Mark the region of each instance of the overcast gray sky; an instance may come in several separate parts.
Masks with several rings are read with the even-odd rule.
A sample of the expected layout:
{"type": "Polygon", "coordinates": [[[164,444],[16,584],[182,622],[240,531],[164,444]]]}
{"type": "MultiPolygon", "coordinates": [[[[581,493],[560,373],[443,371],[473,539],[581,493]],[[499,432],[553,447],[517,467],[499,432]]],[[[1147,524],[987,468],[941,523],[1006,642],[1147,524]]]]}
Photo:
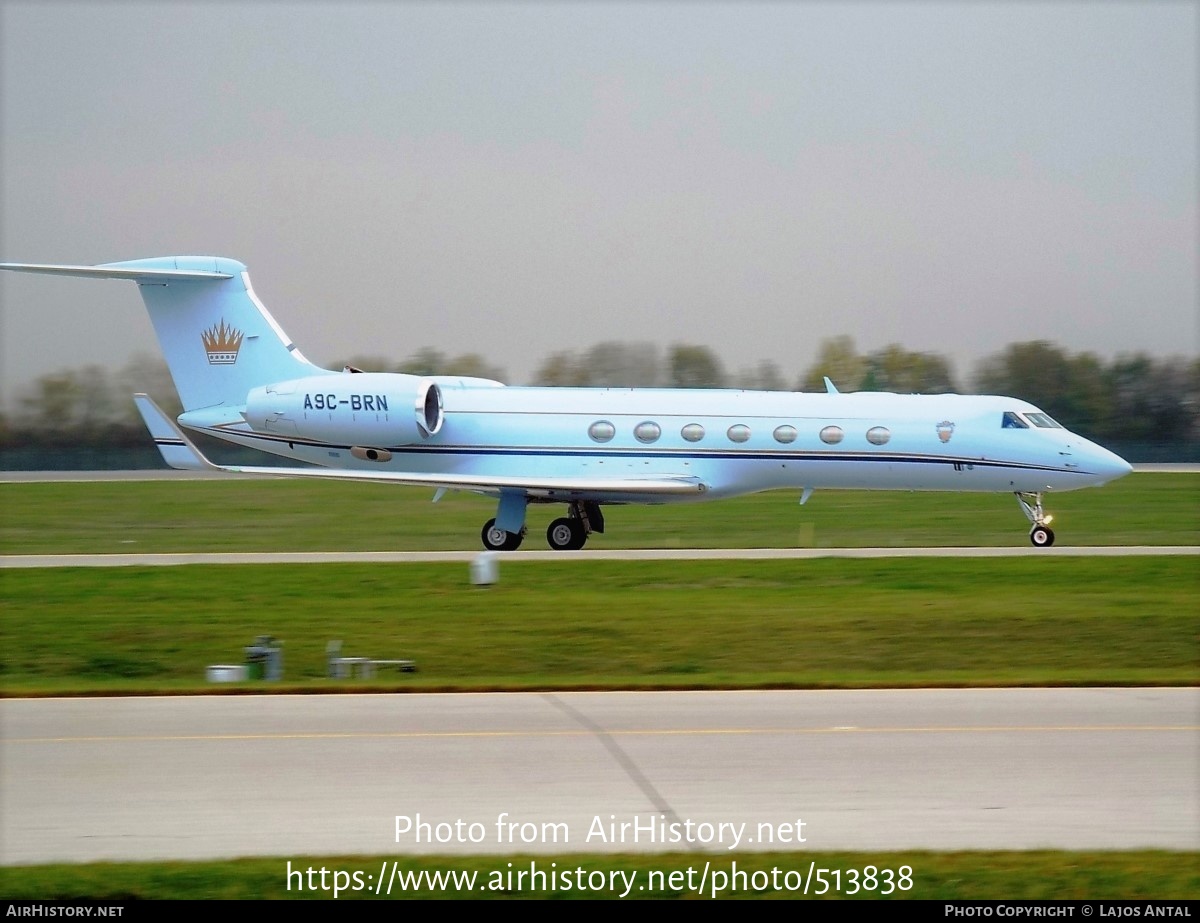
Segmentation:
{"type": "MultiPolygon", "coordinates": [[[[980,358],[1013,341],[1046,338],[1074,351],[1197,354],[1198,5],[1194,2],[980,3],[214,3],[0,2],[0,148],[3,188],[0,260],[90,263],[185,253],[231,256],[248,264],[259,295],[312,360],[368,353],[403,359],[422,346],[481,354],[523,384],[548,354],[612,339],[711,345],[731,370],[771,358],[795,381],[824,337],[850,333],[864,352],[895,342],[948,355],[963,378],[980,358]]],[[[95,362],[119,365],[136,351],[158,352],[134,284],[1,274],[4,397],[43,372],[95,362]]]]}

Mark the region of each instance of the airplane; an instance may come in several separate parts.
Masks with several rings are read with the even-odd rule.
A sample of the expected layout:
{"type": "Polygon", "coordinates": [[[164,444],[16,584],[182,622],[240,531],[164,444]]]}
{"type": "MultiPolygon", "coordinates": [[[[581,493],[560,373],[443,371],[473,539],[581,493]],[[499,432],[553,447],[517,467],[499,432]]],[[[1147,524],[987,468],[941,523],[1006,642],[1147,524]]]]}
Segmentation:
{"type": "Polygon", "coordinates": [[[567,515],[553,520],[545,535],[552,550],[576,550],[605,528],[603,506],[612,504],[694,502],[781,488],[801,489],[801,504],[817,489],[1012,492],[1029,522],[1032,545],[1049,548],[1056,539],[1043,505],[1043,494],[1105,484],[1132,471],[1121,457],[1071,432],[1031,403],[1004,396],[912,395],[876,392],[840,393],[827,377],[825,393],[701,389],[514,387],[489,379],[324,369],[307,360],[255,294],[245,265],[229,258],[174,256],[88,266],[3,263],[0,269],[74,277],[129,280],[137,283],[184,408],[174,422],[145,394],[135,395],[136,404],[166,463],[173,468],[386,482],[435,488],[435,502],[448,490],[476,492],[498,500],[496,512],[481,528],[482,545],[490,551],[515,551],[525,538],[528,504],[565,503],[567,515]],[[216,465],[184,433],[190,431],[311,464],[309,468],[216,465]]]}

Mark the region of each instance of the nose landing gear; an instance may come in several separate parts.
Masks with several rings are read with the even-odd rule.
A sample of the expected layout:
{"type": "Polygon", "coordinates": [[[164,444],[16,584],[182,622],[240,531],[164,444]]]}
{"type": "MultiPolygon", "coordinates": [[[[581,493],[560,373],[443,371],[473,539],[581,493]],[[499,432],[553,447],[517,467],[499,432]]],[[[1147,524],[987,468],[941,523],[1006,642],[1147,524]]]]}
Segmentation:
{"type": "Polygon", "coordinates": [[[1030,541],[1036,547],[1049,547],[1054,544],[1055,536],[1053,530],[1048,527],[1053,517],[1045,513],[1042,503],[1042,492],[1033,493],[1017,491],[1015,495],[1023,511],[1032,524],[1030,535],[1030,541]]]}

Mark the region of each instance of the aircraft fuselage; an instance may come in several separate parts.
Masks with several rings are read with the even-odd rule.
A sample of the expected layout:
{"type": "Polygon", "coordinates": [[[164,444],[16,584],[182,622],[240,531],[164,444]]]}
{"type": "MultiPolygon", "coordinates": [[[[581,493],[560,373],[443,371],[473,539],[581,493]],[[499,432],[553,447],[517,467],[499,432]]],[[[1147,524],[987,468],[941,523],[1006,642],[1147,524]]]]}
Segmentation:
{"type": "MultiPolygon", "coordinates": [[[[548,477],[692,477],[706,486],[702,493],[663,497],[662,501],[721,497],[779,488],[875,488],[879,489],[1034,492],[1068,490],[1100,484],[1129,471],[1124,460],[1058,425],[1033,425],[1035,406],[1009,397],[875,393],[827,394],[688,389],[607,389],[511,387],[383,373],[325,375],[260,389],[249,397],[249,408],[215,408],[185,413],[179,423],[230,441],[322,466],[362,470],[521,476],[534,470],[548,477]],[[439,407],[435,416],[427,414],[429,383],[437,383],[439,407]],[[1003,426],[1006,412],[1028,424],[1021,428],[1003,426]]],[[[623,500],[607,491],[594,495],[604,503],[623,500]]]]}

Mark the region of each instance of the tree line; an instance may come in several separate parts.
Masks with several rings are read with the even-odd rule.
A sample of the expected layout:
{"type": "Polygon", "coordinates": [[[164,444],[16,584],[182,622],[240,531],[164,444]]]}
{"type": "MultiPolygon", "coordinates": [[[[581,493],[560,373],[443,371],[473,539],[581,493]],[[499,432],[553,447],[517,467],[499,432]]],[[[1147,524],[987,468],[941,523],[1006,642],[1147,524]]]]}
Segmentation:
{"type": "MultiPolygon", "coordinates": [[[[911,351],[895,344],[861,354],[850,337],[842,336],[823,341],[814,362],[799,376],[790,380],[776,362],[766,361],[731,372],[710,347],[682,343],[662,349],[646,342],[602,342],[583,350],[554,352],[541,363],[529,384],[590,387],[664,387],[823,391],[826,376],[843,392],[871,390],[911,393],[983,393],[1008,395],[1034,403],[1072,430],[1109,446],[1156,446],[1183,459],[1200,456],[1200,359],[1132,354],[1105,360],[1089,353],[1073,354],[1047,341],[1013,343],[978,364],[970,380],[957,380],[949,360],[935,353],[911,351]]],[[[19,393],[15,408],[0,416],[0,450],[21,446],[129,446],[146,444],[143,428],[129,397],[134,391],[146,391],[172,416],[181,410],[166,365],[158,358],[140,355],[116,371],[94,365],[46,374],[19,393]]],[[[453,356],[425,347],[401,362],[391,363],[381,357],[357,356],[330,366],[423,375],[458,375],[506,381],[505,372],[476,354],[453,356]]]]}

